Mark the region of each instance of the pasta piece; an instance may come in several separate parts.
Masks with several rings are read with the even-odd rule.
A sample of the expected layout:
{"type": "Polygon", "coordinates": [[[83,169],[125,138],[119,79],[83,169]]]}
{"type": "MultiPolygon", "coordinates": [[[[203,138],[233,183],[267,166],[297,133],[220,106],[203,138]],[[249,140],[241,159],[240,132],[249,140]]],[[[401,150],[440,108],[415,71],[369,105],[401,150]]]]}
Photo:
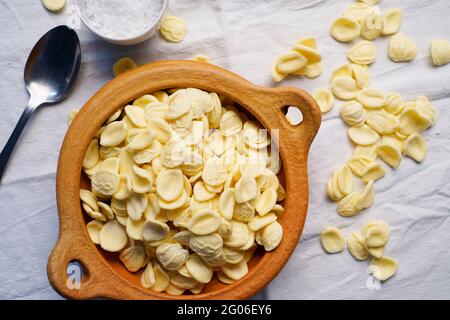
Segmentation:
{"type": "Polygon", "coordinates": [[[373,163],[368,164],[364,172],[361,177],[361,178],[364,183],[368,183],[371,181],[376,181],[380,179],[385,176],[385,171],[381,165],[377,163],[373,162],[373,163]]]}
{"type": "Polygon", "coordinates": [[[103,226],[103,223],[99,221],[95,220],[93,220],[89,222],[86,227],[90,238],[94,244],[100,244],[100,232],[103,226]]]}
{"type": "Polygon", "coordinates": [[[294,51],[291,51],[278,57],[276,61],[276,70],[282,74],[290,74],[298,71],[307,65],[307,61],[308,62],[306,57],[299,53],[294,51]]]}
{"type": "Polygon", "coordinates": [[[356,95],[356,100],[362,104],[365,108],[370,109],[379,109],[385,106],[386,102],[385,96],[383,92],[377,89],[371,88],[366,88],[362,90],[361,90],[357,96],[356,95]]]}
{"type": "Polygon", "coordinates": [[[360,23],[366,18],[366,16],[374,12],[374,9],[370,6],[364,3],[353,3],[346,8],[343,14],[344,16],[352,19],[360,23]]]}
{"type": "Polygon", "coordinates": [[[360,207],[360,202],[361,194],[357,192],[353,192],[341,199],[338,204],[337,211],[340,215],[346,217],[350,217],[355,215],[359,213],[362,209],[361,205],[360,207]]]}
{"type": "Polygon", "coordinates": [[[432,60],[435,66],[442,66],[448,64],[450,61],[450,42],[441,39],[437,39],[432,41],[431,46],[431,54],[432,60]]]}
{"type": "Polygon", "coordinates": [[[299,43],[297,43],[292,49],[292,51],[296,52],[302,56],[306,58],[307,61],[305,65],[317,64],[317,63],[321,62],[322,58],[320,54],[318,53],[316,49],[306,45],[299,43]]]}
{"type": "Polygon", "coordinates": [[[346,163],[353,173],[354,174],[359,177],[362,177],[368,165],[370,165],[373,161],[373,159],[363,155],[353,155],[346,163]]]}
{"type": "Polygon", "coordinates": [[[393,168],[397,168],[399,165],[401,161],[401,155],[400,150],[399,150],[391,145],[386,145],[380,144],[382,145],[377,146],[376,151],[378,156],[385,162],[393,168]]]}
{"type": "Polygon", "coordinates": [[[412,39],[401,33],[399,33],[391,37],[389,44],[389,56],[392,61],[397,62],[407,62],[412,60],[416,58],[417,53],[417,49],[415,44],[412,39]]]}
{"type": "Polygon", "coordinates": [[[348,59],[354,63],[362,65],[368,65],[374,63],[376,59],[377,52],[376,47],[372,42],[366,41],[361,41],[350,48],[347,55],[348,59]]]}
{"type": "Polygon", "coordinates": [[[137,68],[135,61],[128,57],[124,57],[120,59],[113,65],[113,72],[114,76],[118,76],[130,70],[137,68]]]}
{"type": "Polygon", "coordinates": [[[360,26],[357,21],[347,17],[340,17],[333,22],[331,28],[330,32],[332,37],[338,41],[343,42],[349,42],[357,38],[360,34],[360,26]]]}
{"type": "Polygon", "coordinates": [[[369,270],[372,275],[377,279],[381,281],[385,281],[392,277],[397,272],[398,266],[396,261],[395,260],[388,257],[381,257],[383,258],[376,259],[376,258],[372,260],[370,266],[369,270]]]}
{"type": "Polygon", "coordinates": [[[341,231],[338,229],[334,227],[326,227],[321,231],[320,238],[321,243],[323,248],[327,253],[331,254],[338,253],[343,251],[345,247],[345,239],[341,231]]]}
{"type": "Polygon", "coordinates": [[[399,115],[403,110],[405,105],[405,101],[401,98],[400,94],[394,92],[386,95],[385,99],[385,103],[384,110],[394,115],[399,115]]]}
{"type": "Polygon", "coordinates": [[[403,143],[402,149],[404,154],[418,162],[422,162],[425,157],[427,151],[427,147],[426,140],[421,135],[417,133],[412,133],[403,143]]]}
{"type": "Polygon", "coordinates": [[[366,248],[365,241],[364,237],[358,232],[352,232],[347,239],[347,246],[348,250],[352,256],[355,260],[360,261],[366,260],[369,256],[369,254],[366,248]]]}
{"type": "Polygon", "coordinates": [[[398,8],[393,8],[395,9],[390,9],[383,13],[383,29],[382,34],[385,35],[391,35],[397,33],[400,29],[403,22],[403,13],[402,9],[398,8]]]}
{"type": "Polygon", "coordinates": [[[119,259],[120,259],[127,269],[127,270],[131,272],[135,272],[142,268],[144,265],[145,267],[146,259],[146,254],[143,247],[144,246],[138,245],[134,246],[131,246],[127,248],[119,255],[119,259]]]}
{"type": "Polygon", "coordinates": [[[42,0],[42,2],[45,8],[50,11],[55,12],[62,10],[65,6],[66,4],[66,0],[42,0]]]}
{"type": "Polygon", "coordinates": [[[372,129],[368,126],[367,125],[363,125],[360,127],[353,127],[349,128],[348,133],[349,137],[351,141],[358,145],[371,145],[377,142],[379,138],[379,135],[372,129]]]}
{"type": "Polygon", "coordinates": [[[271,71],[272,79],[276,82],[281,82],[287,75],[286,73],[282,73],[277,70],[277,61],[274,61],[271,66],[271,71]]]}
{"type": "Polygon", "coordinates": [[[276,221],[275,221],[270,224],[266,226],[260,231],[261,233],[261,242],[264,247],[265,251],[271,251],[275,249],[280,243],[282,238],[283,232],[282,226],[276,221]]]}
{"type": "Polygon", "coordinates": [[[182,41],[185,37],[187,33],[187,26],[183,19],[173,16],[165,16],[161,24],[160,29],[160,33],[166,41],[177,43],[182,41]]]}
{"type": "Polygon", "coordinates": [[[319,89],[319,90],[315,92],[313,96],[318,104],[320,109],[323,114],[329,112],[332,108],[334,104],[335,100],[333,95],[332,92],[326,89],[319,89]]]}
{"type": "Polygon", "coordinates": [[[382,34],[383,30],[383,18],[381,14],[376,13],[372,13],[368,15],[367,15],[361,25],[361,36],[368,40],[373,40],[380,36],[382,34]]]}
{"type": "Polygon", "coordinates": [[[213,211],[206,210],[197,213],[193,215],[188,224],[188,230],[197,235],[206,235],[211,234],[217,231],[221,224],[221,219],[219,215],[213,211]]]}
{"type": "Polygon", "coordinates": [[[352,127],[360,127],[365,123],[366,119],[366,112],[363,107],[359,102],[355,101],[351,101],[342,105],[341,109],[340,109],[339,113],[343,121],[348,125],[352,127]]]}
{"type": "Polygon", "coordinates": [[[371,82],[371,78],[370,73],[368,66],[365,66],[357,64],[351,64],[352,75],[355,80],[358,87],[358,88],[363,89],[369,86],[371,82]]]}
{"type": "Polygon", "coordinates": [[[114,219],[104,225],[101,229],[99,234],[99,238],[100,246],[105,250],[111,252],[117,252],[121,250],[127,245],[128,239],[125,229],[116,219],[114,219]]]}
{"type": "Polygon", "coordinates": [[[358,94],[360,90],[355,80],[351,77],[343,76],[345,77],[338,77],[334,79],[330,86],[331,90],[336,97],[337,98],[343,100],[350,100],[355,99],[358,94]]]}

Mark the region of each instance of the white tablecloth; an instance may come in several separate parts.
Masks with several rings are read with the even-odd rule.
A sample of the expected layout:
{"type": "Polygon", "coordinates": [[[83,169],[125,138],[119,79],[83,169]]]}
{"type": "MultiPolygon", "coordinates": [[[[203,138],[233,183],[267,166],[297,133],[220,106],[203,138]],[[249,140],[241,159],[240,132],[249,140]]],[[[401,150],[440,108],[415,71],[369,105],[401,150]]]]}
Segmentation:
{"type": "MultiPolygon", "coordinates": [[[[450,124],[450,66],[432,68],[429,57],[430,40],[441,37],[450,40],[449,0],[381,0],[381,9],[400,5],[405,11],[405,21],[401,29],[416,41],[419,54],[413,63],[395,64],[387,58],[387,38],[377,39],[378,59],[371,69],[374,86],[387,91],[397,91],[410,100],[422,94],[427,95],[438,111],[438,123],[424,134],[429,143],[429,154],[420,166],[406,157],[396,171],[388,169],[387,176],[376,184],[376,198],[374,206],[354,218],[342,218],[335,212],[335,205],[325,197],[325,184],[330,174],[350,156],[352,149],[346,135],[346,128],[338,116],[338,105],[324,117],[322,126],[310,152],[310,207],[305,229],[297,249],[284,269],[265,291],[264,296],[271,299],[359,299],[450,298],[450,249],[450,124]],[[367,289],[367,262],[357,262],[346,252],[336,255],[325,255],[318,241],[319,231],[327,224],[338,226],[346,232],[357,230],[369,219],[382,219],[391,225],[392,233],[386,254],[397,259],[400,267],[397,275],[377,289],[367,289]]],[[[172,0],[169,11],[185,19],[189,27],[187,38],[179,44],[166,43],[158,35],[142,45],[123,47],[107,44],[83,27],[78,30],[82,45],[82,67],[76,86],[70,96],[59,105],[41,108],[30,122],[10,162],[0,188],[0,299],[51,299],[60,297],[49,284],[46,272],[47,258],[58,236],[58,222],[55,198],[55,173],[59,149],[67,128],[66,119],[70,110],[78,108],[111,77],[111,66],[119,58],[126,55],[141,63],[162,59],[188,59],[197,54],[206,54],[215,63],[231,70],[260,85],[273,86],[269,70],[274,57],[287,50],[300,37],[310,35],[316,36],[324,59],[324,74],[316,80],[289,78],[281,84],[301,87],[311,91],[327,85],[331,70],[346,62],[346,51],[350,45],[337,43],[328,34],[330,24],[352,0],[280,0],[276,1],[198,0],[172,0]]],[[[51,28],[67,22],[69,10],[57,15],[47,12],[38,1],[22,0],[0,0],[0,147],[5,143],[28,99],[22,80],[23,69],[28,53],[38,38],[51,28]]]]}

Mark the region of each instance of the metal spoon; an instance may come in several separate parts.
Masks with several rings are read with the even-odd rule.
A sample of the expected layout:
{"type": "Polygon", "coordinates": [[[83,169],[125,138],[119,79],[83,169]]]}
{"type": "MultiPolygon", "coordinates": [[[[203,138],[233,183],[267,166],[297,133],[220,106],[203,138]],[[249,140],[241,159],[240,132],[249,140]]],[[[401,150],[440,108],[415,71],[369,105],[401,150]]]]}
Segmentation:
{"type": "Polygon", "coordinates": [[[26,87],[30,95],[30,98],[27,106],[23,112],[14,130],[3,149],[0,155],[0,181],[9,159],[21,133],[32,114],[40,105],[57,103],[67,96],[73,86],[75,80],[80,66],[81,56],[81,52],[79,40],[76,32],[65,26],[59,26],[47,32],[36,44],[29,55],[25,68],[24,77],[26,87]]]}

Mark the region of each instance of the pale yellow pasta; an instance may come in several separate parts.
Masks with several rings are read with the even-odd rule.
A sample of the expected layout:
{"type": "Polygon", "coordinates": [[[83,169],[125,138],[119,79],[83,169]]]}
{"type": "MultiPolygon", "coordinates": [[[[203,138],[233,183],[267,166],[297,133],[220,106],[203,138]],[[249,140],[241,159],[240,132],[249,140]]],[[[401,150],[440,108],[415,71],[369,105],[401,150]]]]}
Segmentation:
{"type": "Polygon", "coordinates": [[[427,151],[427,147],[426,140],[421,135],[417,133],[414,133],[409,136],[408,137],[403,143],[402,149],[404,154],[418,162],[422,162],[425,157],[427,151]]]}
{"type": "Polygon", "coordinates": [[[170,42],[174,42],[176,43],[182,41],[185,37],[187,33],[187,26],[183,19],[173,16],[165,16],[162,21],[160,28],[160,33],[163,37],[165,39],[170,42]]]}
{"type": "Polygon", "coordinates": [[[358,94],[360,90],[356,82],[352,77],[344,76],[342,77],[338,77],[333,80],[330,87],[332,92],[336,97],[337,98],[341,100],[350,100],[355,99],[358,94]]]}
{"type": "Polygon", "coordinates": [[[331,110],[333,106],[335,101],[332,92],[327,89],[320,89],[314,93],[314,97],[322,113],[326,113],[330,111],[331,110]]]}
{"type": "MultiPolygon", "coordinates": [[[[86,227],[93,242],[110,252],[121,252],[119,259],[128,271],[136,272],[145,267],[140,278],[142,287],[156,291],[179,295],[188,290],[194,294],[199,294],[217,271],[220,280],[230,284],[247,274],[247,263],[257,246],[256,241],[268,251],[274,250],[281,243],[283,231],[278,219],[282,217],[285,208],[278,202],[285,200],[285,191],[274,172],[279,173],[281,166],[272,167],[269,148],[271,140],[262,126],[239,111],[232,102],[216,94],[192,88],[183,89],[158,91],[139,97],[110,116],[88,146],[83,166],[91,182],[90,190],[80,190],[81,207],[92,220],[86,227]]],[[[316,45],[311,40],[305,39],[298,47],[316,45]]],[[[313,52],[308,58],[315,62],[313,52]]],[[[338,184],[345,187],[342,177],[338,184]]]]}
{"type": "Polygon", "coordinates": [[[117,76],[122,74],[137,67],[136,63],[130,58],[129,57],[125,57],[120,59],[113,65],[113,72],[114,76],[117,76]]]}
{"type": "Polygon", "coordinates": [[[335,20],[332,24],[330,34],[331,32],[332,37],[338,41],[343,42],[349,42],[357,38],[360,34],[360,26],[358,22],[350,18],[342,17],[335,20]]]}
{"type": "Polygon", "coordinates": [[[299,53],[294,51],[292,51],[278,57],[276,61],[276,70],[282,74],[290,74],[298,71],[304,67],[307,63],[308,62],[306,58],[306,57],[299,53]]]}
{"type": "Polygon", "coordinates": [[[366,41],[361,41],[350,48],[347,55],[350,61],[357,64],[364,65],[368,65],[374,63],[376,59],[377,51],[376,46],[372,42],[366,41]]]}
{"type": "Polygon", "coordinates": [[[432,60],[435,66],[440,66],[448,64],[450,61],[450,42],[442,39],[437,39],[432,41],[431,46],[431,54],[432,60]]]}
{"type": "Polygon", "coordinates": [[[326,227],[321,231],[320,238],[321,243],[323,248],[326,252],[331,254],[340,252],[344,250],[345,246],[345,239],[341,231],[338,229],[334,227],[326,227]]]}
{"type": "Polygon", "coordinates": [[[385,281],[392,277],[397,271],[398,267],[397,262],[393,259],[386,257],[381,257],[383,258],[376,259],[376,258],[372,260],[370,266],[369,270],[372,275],[377,279],[381,281],[385,281]]]}
{"type": "Polygon", "coordinates": [[[66,4],[66,0],[42,0],[42,2],[45,8],[50,11],[55,12],[62,10],[65,6],[66,4]]]}
{"type": "Polygon", "coordinates": [[[343,121],[348,125],[352,127],[358,127],[362,126],[365,122],[366,118],[366,112],[363,107],[359,102],[355,101],[351,101],[342,105],[340,110],[339,113],[343,121]]]}
{"type": "Polygon", "coordinates": [[[361,36],[368,40],[373,40],[380,36],[382,34],[383,30],[383,18],[381,14],[376,13],[372,13],[368,15],[367,15],[361,24],[361,36]]]}
{"type": "Polygon", "coordinates": [[[417,49],[415,44],[413,40],[404,34],[400,33],[392,36],[389,42],[389,56],[392,61],[397,62],[407,62],[412,60],[416,57],[417,53],[417,49]]]}
{"type": "Polygon", "coordinates": [[[393,8],[395,9],[390,9],[384,12],[383,15],[383,29],[382,33],[385,35],[391,35],[397,33],[400,29],[403,22],[403,13],[402,9],[398,8],[393,8]]]}
{"type": "Polygon", "coordinates": [[[346,8],[343,14],[344,16],[352,19],[360,23],[364,20],[366,16],[374,12],[374,9],[370,6],[364,3],[353,3],[346,8]]]}
{"type": "Polygon", "coordinates": [[[348,133],[348,135],[352,142],[353,142],[358,145],[371,145],[377,142],[379,138],[379,136],[377,132],[376,132],[368,126],[367,125],[363,125],[360,127],[353,127],[349,128],[348,133]]]}

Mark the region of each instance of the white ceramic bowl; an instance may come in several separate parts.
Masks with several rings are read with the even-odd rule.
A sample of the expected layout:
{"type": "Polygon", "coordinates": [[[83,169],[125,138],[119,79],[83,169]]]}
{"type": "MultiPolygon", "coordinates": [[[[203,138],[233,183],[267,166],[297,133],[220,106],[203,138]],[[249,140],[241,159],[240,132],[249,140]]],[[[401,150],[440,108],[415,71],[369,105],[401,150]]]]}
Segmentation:
{"type": "Polygon", "coordinates": [[[168,0],[162,0],[163,2],[161,9],[157,16],[154,23],[149,25],[148,28],[138,35],[134,35],[130,37],[117,37],[117,38],[104,35],[100,31],[93,27],[89,19],[85,15],[83,11],[82,5],[84,0],[74,0],[75,6],[78,14],[81,20],[86,27],[91,31],[106,41],[114,44],[123,45],[132,45],[140,43],[150,38],[157,32],[162,19],[167,9],[168,5],[168,0]]]}

